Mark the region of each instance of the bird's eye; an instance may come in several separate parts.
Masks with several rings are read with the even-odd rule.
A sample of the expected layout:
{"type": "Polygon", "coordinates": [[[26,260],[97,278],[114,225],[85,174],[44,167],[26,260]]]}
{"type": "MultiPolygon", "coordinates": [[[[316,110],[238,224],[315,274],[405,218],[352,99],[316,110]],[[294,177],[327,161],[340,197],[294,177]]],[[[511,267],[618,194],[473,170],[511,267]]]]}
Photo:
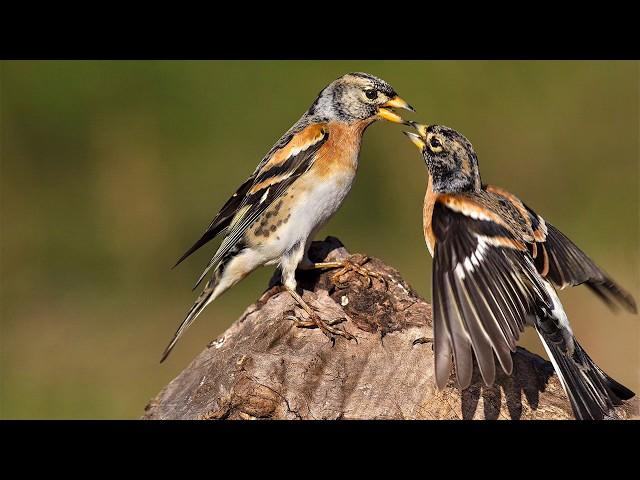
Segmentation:
{"type": "Polygon", "coordinates": [[[365,95],[368,99],[373,100],[374,100],[378,97],[378,93],[377,90],[373,89],[369,89],[365,90],[365,95]]]}
{"type": "Polygon", "coordinates": [[[430,138],[429,142],[429,146],[431,150],[435,153],[437,153],[443,150],[443,148],[442,144],[438,138],[434,136],[430,138]]]}

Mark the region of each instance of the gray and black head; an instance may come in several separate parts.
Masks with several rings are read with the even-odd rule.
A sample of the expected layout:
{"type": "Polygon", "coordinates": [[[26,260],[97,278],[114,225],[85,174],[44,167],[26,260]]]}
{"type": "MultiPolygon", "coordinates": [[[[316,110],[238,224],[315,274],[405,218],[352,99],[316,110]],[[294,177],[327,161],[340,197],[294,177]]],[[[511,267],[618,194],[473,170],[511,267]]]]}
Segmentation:
{"type": "Polygon", "coordinates": [[[396,123],[407,124],[404,120],[391,109],[399,108],[411,111],[415,111],[407,102],[403,100],[387,82],[372,75],[364,73],[349,73],[337,79],[322,90],[308,112],[308,116],[324,121],[339,121],[350,123],[370,120],[372,122],[378,119],[384,119],[396,123]]]}
{"type": "Polygon", "coordinates": [[[433,182],[434,191],[443,192],[458,192],[482,189],[477,156],[470,141],[457,131],[445,126],[435,125],[426,126],[411,122],[418,134],[404,132],[422,153],[433,182]]]}

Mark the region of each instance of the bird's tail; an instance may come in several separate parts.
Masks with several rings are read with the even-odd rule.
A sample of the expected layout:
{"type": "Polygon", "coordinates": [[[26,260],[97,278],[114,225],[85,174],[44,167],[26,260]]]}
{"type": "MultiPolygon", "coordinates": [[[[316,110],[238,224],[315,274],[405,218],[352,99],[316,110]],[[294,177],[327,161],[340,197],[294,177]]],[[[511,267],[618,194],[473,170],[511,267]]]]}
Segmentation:
{"type": "Polygon", "coordinates": [[[549,336],[538,330],[539,335],[564,389],[570,401],[576,419],[592,419],[596,420],[616,418],[613,410],[615,406],[621,405],[622,401],[631,398],[636,394],[613,379],[599,368],[577,341],[573,338],[573,354],[568,353],[563,342],[556,342],[549,336]]]}
{"type": "Polygon", "coordinates": [[[217,298],[225,289],[218,288],[220,281],[221,273],[219,269],[216,269],[212,277],[207,283],[204,289],[197,299],[185,318],[175,333],[173,338],[166,348],[161,358],[160,363],[164,362],[169,355],[179,339],[185,332],[207,305],[217,298]]]}

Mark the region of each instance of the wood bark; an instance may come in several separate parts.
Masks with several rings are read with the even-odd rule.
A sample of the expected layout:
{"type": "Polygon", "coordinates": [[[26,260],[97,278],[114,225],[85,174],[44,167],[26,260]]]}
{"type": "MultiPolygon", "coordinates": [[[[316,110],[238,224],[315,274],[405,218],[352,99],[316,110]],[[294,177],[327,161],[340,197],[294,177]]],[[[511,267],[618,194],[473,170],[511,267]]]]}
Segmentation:
{"type": "MultiPolygon", "coordinates": [[[[373,257],[363,266],[384,276],[386,284],[374,278],[370,286],[359,273],[349,272],[333,280],[337,270],[298,272],[299,285],[305,289],[303,297],[325,320],[346,319],[338,325],[356,337],[358,342],[339,337],[333,343],[318,329],[298,328],[288,316],[306,319],[306,314],[280,286],[277,271],[265,293],[222,335],[213,341],[147,405],[143,419],[537,419],[572,419],[571,408],[550,363],[520,347],[514,354],[514,371],[510,377],[499,370],[494,386],[486,388],[475,369],[472,385],[461,393],[455,386],[453,373],[446,388],[440,391],[435,386],[431,343],[413,345],[414,339],[432,336],[431,307],[404,281],[396,270],[373,257]]],[[[313,261],[349,260],[360,262],[366,257],[349,254],[338,239],[329,237],[323,242],[314,242],[309,255],[313,261]]],[[[638,417],[638,402],[636,398],[617,409],[621,418],[638,417]]]]}

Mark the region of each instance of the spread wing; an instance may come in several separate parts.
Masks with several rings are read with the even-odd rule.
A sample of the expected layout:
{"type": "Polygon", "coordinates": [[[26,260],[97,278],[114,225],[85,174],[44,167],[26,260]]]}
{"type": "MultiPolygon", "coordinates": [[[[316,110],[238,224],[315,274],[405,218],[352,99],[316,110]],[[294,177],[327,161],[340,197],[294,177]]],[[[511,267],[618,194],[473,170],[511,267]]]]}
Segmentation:
{"type": "Polygon", "coordinates": [[[453,358],[460,388],[466,388],[471,382],[474,353],[485,384],[491,385],[495,378],[494,352],[504,371],[511,374],[513,366],[511,356],[530,316],[534,315],[551,302],[547,294],[524,241],[493,214],[480,206],[460,197],[454,202],[445,202],[436,199],[432,219],[432,227],[435,240],[432,294],[434,322],[436,382],[440,389],[447,384],[453,358]]]}
{"type": "Polygon", "coordinates": [[[634,298],[617,284],[603,271],[581,250],[569,239],[553,225],[546,223],[548,232],[543,246],[548,256],[549,266],[547,277],[560,288],[585,284],[609,306],[614,307],[616,301],[632,313],[637,313],[637,307],[634,298]]]}
{"type": "Polygon", "coordinates": [[[328,138],[328,130],[322,124],[313,124],[301,130],[294,135],[287,135],[288,141],[270,152],[252,175],[227,202],[215,218],[201,239],[183,255],[182,260],[224,230],[226,235],[219,248],[199,278],[194,289],[199,285],[211,268],[235,246],[247,230],[273,202],[280,198],[292,183],[311,167],[317,158],[320,149],[328,138]]]}
{"type": "Polygon", "coordinates": [[[544,220],[543,218],[512,194],[494,186],[486,186],[486,190],[502,196],[511,202],[530,223],[536,243],[530,245],[533,258],[540,274],[551,281],[560,288],[585,284],[606,303],[611,307],[615,306],[617,302],[631,312],[637,313],[636,303],[632,296],[618,285],[601,269],[578,247],[558,229],[544,220]]]}

